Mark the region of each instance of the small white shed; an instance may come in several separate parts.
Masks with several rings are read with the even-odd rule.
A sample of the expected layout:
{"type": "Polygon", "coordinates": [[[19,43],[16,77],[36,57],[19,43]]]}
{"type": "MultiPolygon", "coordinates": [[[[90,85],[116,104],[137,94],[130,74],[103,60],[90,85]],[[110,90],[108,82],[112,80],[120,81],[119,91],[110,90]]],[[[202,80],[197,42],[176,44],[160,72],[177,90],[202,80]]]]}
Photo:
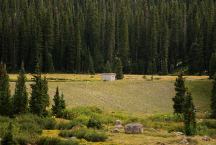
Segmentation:
{"type": "Polygon", "coordinates": [[[116,79],[116,74],[114,73],[103,73],[102,76],[103,81],[115,81],[116,79]]]}

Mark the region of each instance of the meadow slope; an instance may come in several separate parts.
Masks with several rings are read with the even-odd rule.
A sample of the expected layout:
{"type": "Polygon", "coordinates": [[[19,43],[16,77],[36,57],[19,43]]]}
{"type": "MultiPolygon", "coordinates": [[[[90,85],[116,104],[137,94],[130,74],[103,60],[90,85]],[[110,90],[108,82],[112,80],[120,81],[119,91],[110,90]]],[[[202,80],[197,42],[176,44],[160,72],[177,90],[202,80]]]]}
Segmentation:
{"type": "MultiPolygon", "coordinates": [[[[68,107],[83,106],[97,106],[103,109],[111,111],[121,111],[137,113],[168,113],[172,112],[172,98],[175,94],[174,86],[175,76],[155,76],[155,81],[150,81],[150,76],[146,76],[144,79],[142,75],[126,75],[126,78],[123,80],[112,82],[104,82],[100,80],[100,75],[90,76],[91,75],[50,74],[46,75],[49,81],[49,92],[50,96],[54,96],[55,88],[58,86],[65,96],[66,102],[68,107]]],[[[197,107],[198,111],[204,112],[209,110],[210,95],[212,82],[208,80],[206,76],[186,76],[186,84],[188,88],[192,93],[196,107],[197,107]]],[[[13,82],[16,78],[16,75],[10,75],[10,78],[13,82]]],[[[14,88],[14,83],[12,82],[10,87],[14,88]]],[[[31,76],[28,74],[28,80],[31,80],[31,76]]],[[[32,83],[29,81],[27,85],[30,92],[29,83],[32,83]]]]}

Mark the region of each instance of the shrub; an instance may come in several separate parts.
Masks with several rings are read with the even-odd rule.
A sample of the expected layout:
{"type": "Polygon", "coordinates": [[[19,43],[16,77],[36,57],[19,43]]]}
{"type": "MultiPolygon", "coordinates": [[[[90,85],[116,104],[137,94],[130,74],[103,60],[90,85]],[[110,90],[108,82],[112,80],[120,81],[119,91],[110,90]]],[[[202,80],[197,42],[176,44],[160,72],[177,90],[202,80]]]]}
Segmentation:
{"type": "Polygon", "coordinates": [[[28,138],[25,136],[26,137],[22,136],[18,136],[20,137],[16,137],[15,139],[19,145],[27,145],[29,142],[28,138]]]}
{"type": "Polygon", "coordinates": [[[45,118],[44,121],[43,125],[44,123],[43,128],[49,130],[55,129],[56,125],[56,123],[55,119],[51,118],[45,118]]]}
{"type": "Polygon", "coordinates": [[[38,145],[77,145],[80,144],[76,141],[68,140],[62,140],[58,138],[44,137],[42,138],[41,138],[35,143],[38,145]]]}
{"type": "Polygon", "coordinates": [[[71,137],[74,135],[72,131],[64,130],[62,130],[59,134],[59,136],[64,137],[66,138],[71,137]]]}
{"type": "Polygon", "coordinates": [[[87,127],[90,128],[101,129],[102,128],[102,124],[98,119],[94,118],[90,118],[88,122],[87,127]]]}
{"type": "Polygon", "coordinates": [[[205,120],[201,123],[211,129],[216,129],[216,120],[210,119],[209,120],[205,120]]]}
{"type": "Polygon", "coordinates": [[[106,140],[108,138],[106,134],[105,133],[101,133],[94,131],[89,131],[91,132],[87,132],[84,137],[87,141],[96,142],[102,142],[106,140]]]}
{"type": "Polygon", "coordinates": [[[94,130],[82,128],[82,129],[72,131],[64,130],[66,131],[61,131],[59,134],[59,136],[68,138],[69,137],[73,137],[73,136],[78,138],[79,139],[84,139],[88,141],[95,142],[100,142],[105,141],[108,137],[105,133],[96,131],[97,130],[94,130]]]}

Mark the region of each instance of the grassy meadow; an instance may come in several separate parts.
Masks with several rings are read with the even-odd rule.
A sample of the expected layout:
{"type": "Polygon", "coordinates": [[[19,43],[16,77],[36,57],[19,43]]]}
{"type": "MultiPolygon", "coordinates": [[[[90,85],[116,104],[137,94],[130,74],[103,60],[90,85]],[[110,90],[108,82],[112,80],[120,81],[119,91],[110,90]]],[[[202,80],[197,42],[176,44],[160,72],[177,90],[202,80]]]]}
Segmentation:
{"type": "MultiPolygon", "coordinates": [[[[172,98],[175,94],[174,86],[175,76],[154,76],[154,81],[151,81],[151,76],[133,75],[126,75],[124,80],[117,81],[111,82],[107,82],[101,81],[100,75],[85,75],[63,74],[48,74],[46,76],[49,81],[49,93],[51,97],[54,95],[56,87],[59,86],[60,90],[65,94],[66,103],[69,108],[79,106],[96,106],[103,109],[110,111],[123,111],[133,113],[172,113],[172,98]]],[[[186,76],[186,84],[188,88],[192,93],[196,106],[199,111],[204,112],[209,110],[209,105],[211,90],[211,81],[209,81],[207,76],[186,76]]],[[[15,82],[17,75],[10,75],[10,79],[15,82]]],[[[12,90],[14,90],[15,83],[12,82],[11,85],[12,90]]],[[[31,75],[27,75],[28,80],[31,81],[32,77],[31,75]]],[[[30,92],[29,83],[32,83],[29,81],[27,85],[30,92]]]]}
{"type": "MultiPolygon", "coordinates": [[[[172,99],[175,94],[174,85],[176,76],[154,76],[154,81],[150,80],[152,76],[134,75],[125,75],[125,79],[112,82],[106,82],[102,81],[100,75],[52,74],[45,74],[49,82],[49,93],[52,99],[57,85],[64,94],[68,110],[64,118],[55,118],[41,119],[35,116],[29,115],[20,116],[17,118],[13,119],[15,126],[15,137],[19,140],[26,140],[21,137],[25,136],[27,141],[35,143],[33,142],[39,138],[42,145],[54,140],[56,142],[60,139],[70,141],[72,134],[76,136],[79,139],[67,144],[99,145],[159,145],[166,144],[177,145],[185,136],[175,134],[175,132],[183,132],[183,124],[182,119],[172,114],[173,111],[172,106],[173,104],[172,99]],[[139,135],[125,134],[123,129],[118,133],[111,133],[115,123],[115,121],[120,119],[124,125],[131,122],[141,122],[144,126],[144,133],[139,135]],[[87,128],[89,121],[92,117],[102,124],[102,128],[98,130],[94,130],[87,128]],[[95,138],[106,139],[105,142],[91,142],[95,138]],[[73,131],[77,126],[81,128],[81,132],[73,131]],[[20,135],[18,128],[23,129],[23,131],[20,135]],[[29,140],[29,138],[32,138],[31,134],[35,134],[33,139],[29,140]],[[85,135],[81,136],[79,135],[84,133],[87,133],[85,135]],[[29,129],[33,132],[29,134],[29,129]],[[47,137],[41,139],[41,137],[47,137]]],[[[187,139],[191,145],[203,145],[207,144],[212,145],[216,145],[216,121],[206,118],[206,112],[208,112],[210,108],[210,99],[212,83],[207,76],[185,76],[186,81],[186,85],[193,95],[194,102],[197,109],[197,135],[193,137],[188,137],[187,139]],[[211,140],[207,142],[202,139],[204,135],[210,136],[211,140]]],[[[11,73],[10,77],[11,83],[11,90],[14,90],[17,75],[11,73]]],[[[27,85],[29,93],[32,76],[27,74],[27,85]]],[[[8,118],[0,118],[0,122],[4,124],[8,122],[8,118]]],[[[0,129],[6,129],[2,128],[0,123],[0,129]]]]}

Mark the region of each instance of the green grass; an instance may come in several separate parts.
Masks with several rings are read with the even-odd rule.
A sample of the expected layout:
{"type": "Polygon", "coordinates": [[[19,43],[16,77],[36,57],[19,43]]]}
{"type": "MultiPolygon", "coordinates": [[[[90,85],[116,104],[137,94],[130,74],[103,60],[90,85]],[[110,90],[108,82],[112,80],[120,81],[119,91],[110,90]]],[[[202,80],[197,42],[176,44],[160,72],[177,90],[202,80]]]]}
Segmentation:
{"type": "MultiPolygon", "coordinates": [[[[173,106],[172,98],[175,94],[174,87],[174,81],[175,77],[161,77],[159,80],[151,81],[146,80],[137,75],[137,78],[133,75],[134,76],[127,76],[127,79],[119,81],[112,82],[108,82],[98,81],[98,75],[97,77],[97,81],[79,81],[53,82],[49,82],[49,93],[51,97],[54,95],[56,86],[59,86],[60,90],[64,93],[66,101],[67,107],[70,108],[78,106],[96,106],[105,110],[112,111],[122,111],[132,113],[170,113],[172,112],[172,104],[173,106]]],[[[206,79],[201,80],[193,79],[189,79],[185,82],[187,86],[192,93],[194,100],[196,106],[200,112],[206,112],[209,108],[211,90],[212,82],[206,79]]],[[[12,87],[14,91],[14,83],[12,83],[12,87]]],[[[28,82],[28,88],[30,92],[29,83],[31,82],[28,82]]]]}

